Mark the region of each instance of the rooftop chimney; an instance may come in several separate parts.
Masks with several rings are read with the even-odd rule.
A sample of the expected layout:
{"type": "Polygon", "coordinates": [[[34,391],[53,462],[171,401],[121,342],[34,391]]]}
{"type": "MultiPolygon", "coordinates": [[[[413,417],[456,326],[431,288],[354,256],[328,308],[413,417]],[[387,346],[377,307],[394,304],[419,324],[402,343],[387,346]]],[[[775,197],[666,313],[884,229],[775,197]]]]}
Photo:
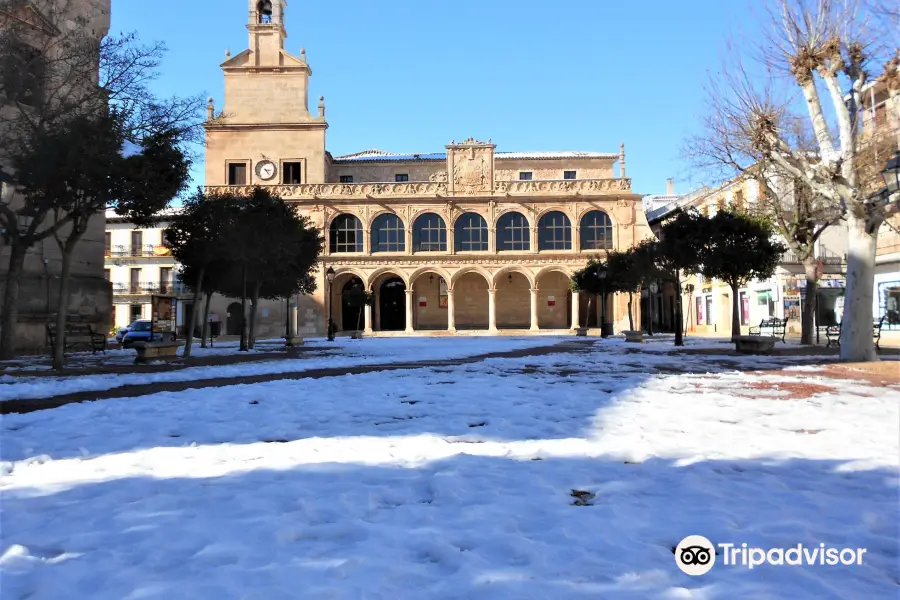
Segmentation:
{"type": "Polygon", "coordinates": [[[666,195],[671,196],[675,195],[674,190],[674,179],[672,178],[668,178],[667,180],[666,195]]]}

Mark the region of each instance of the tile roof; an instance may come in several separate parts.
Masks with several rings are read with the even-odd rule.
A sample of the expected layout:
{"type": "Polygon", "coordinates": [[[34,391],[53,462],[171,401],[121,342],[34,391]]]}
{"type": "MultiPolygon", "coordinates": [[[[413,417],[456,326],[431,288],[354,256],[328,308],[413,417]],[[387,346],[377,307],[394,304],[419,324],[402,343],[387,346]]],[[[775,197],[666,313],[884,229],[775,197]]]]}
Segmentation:
{"type": "MultiPolygon", "coordinates": [[[[446,152],[417,154],[413,153],[402,154],[387,152],[375,149],[371,149],[356,153],[334,157],[335,163],[386,162],[423,161],[441,161],[446,160],[446,152]]],[[[528,159],[541,160],[564,159],[591,158],[616,159],[619,154],[578,151],[537,151],[533,152],[495,152],[495,159],[499,160],[510,159],[528,159]]]]}

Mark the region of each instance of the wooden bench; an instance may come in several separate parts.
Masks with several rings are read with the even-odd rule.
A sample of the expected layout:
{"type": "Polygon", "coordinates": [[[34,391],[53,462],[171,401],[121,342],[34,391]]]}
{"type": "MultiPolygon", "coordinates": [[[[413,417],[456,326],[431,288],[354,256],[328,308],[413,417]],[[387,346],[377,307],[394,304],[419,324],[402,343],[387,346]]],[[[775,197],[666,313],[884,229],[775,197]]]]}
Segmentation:
{"type": "Polygon", "coordinates": [[[761,336],[764,330],[768,330],[771,331],[771,335],[776,338],[780,337],[782,342],[785,342],[786,326],[788,318],[780,319],[778,318],[762,319],[760,325],[749,329],[749,334],[752,336],[761,336]]]}
{"type": "MultiPolygon", "coordinates": [[[[841,324],[834,326],[830,326],[826,328],[826,338],[827,342],[826,347],[830,347],[832,346],[839,347],[840,343],[841,328],[841,324]]],[[[873,323],[873,339],[876,349],[880,349],[880,341],[882,328],[885,317],[882,317],[873,323]]]]}
{"type": "MultiPolygon", "coordinates": [[[[67,323],[66,326],[63,339],[64,351],[68,351],[81,348],[91,350],[94,355],[97,351],[104,352],[107,350],[107,335],[94,332],[92,326],[88,323],[67,323]]],[[[55,323],[48,323],[46,326],[50,347],[53,348],[57,337],[57,328],[55,323]]]]}
{"type": "Polygon", "coordinates": [[[764,336],[757,334],[756,335],[738,336],[733,337],[732,340],[736,346],[736,352],[744,354],[770,354],[774,349],[777,338],[773,336],[764,336]]]}
{"type": "Polygon", "coordinates": [[[178,358],[177,351],[185,342],[173,341],[157,341],[153,342],[136,342],[131,345],[138,352],[134,362],[138,364],[158,360],[173,360],[178,358]]]}

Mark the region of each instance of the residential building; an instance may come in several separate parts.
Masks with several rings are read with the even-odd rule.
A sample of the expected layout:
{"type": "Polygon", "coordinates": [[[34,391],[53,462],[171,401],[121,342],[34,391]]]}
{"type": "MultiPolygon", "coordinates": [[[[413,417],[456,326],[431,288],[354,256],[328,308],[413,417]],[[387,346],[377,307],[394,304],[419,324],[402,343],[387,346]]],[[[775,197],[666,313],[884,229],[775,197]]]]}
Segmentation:
{"type": "MultiPolygon", "coordinates": [[[[22,111],[26,111],[44,101],[45,95],[52,93],[59,95],[59,89],[46,90],[47,81],[57,81],[65,78],[52,69],[64,68],[66,63],[46,54],[61,51],[67,44],[56,43],[61,36],[84,35],[99,41],[107,34],[110,24],[111,0],[36,0],[32,2],[6,3],[0,7],[0,30],[8,33],[15,28],[16,47],[14,54],[20,58],[17,69],[4,68],[0,76],[5,78],[0,86],[0,109],[5,128],[22,111]],[[79,22],[77,30],[65,27],[79,22]]],[[[20,285],[18,322],[14,337],[17,353],[43,352],[48,346],[46,326],[54,317],[58,303],[59,275],[61,268],[61,252],[53,238],[49,237],[30,248],[26,256],[20,285]]],[[[104,263],[103,251],[104,215],[100,212],[90,223],[73,256],[69,286],[69,320],[90,323],[95,329],[105,332],[110,325],[111,289],[103,275],[104,263]]],[[[0,290],[5,289],[10,255],[9,239],[0,231],[0,290]]],[[[3,150],[16,143],[8,134],[13,130],[4,128],[0,134],[0,164],[10,170],[3,150]]],[[[14,210],[21,206],[20,196],[12,194],[0,200],[9,203],[14,210]]],[[[91,81],[65,81],[75,89],[80,85],[96,85],[97,79],[94,73],[91,81]]],[[[23,217],[18,226],[24,227],[28,221],[23,217]]]]}
{"type": "MultiPolygon", "coordinates": [[[[317,273],[318,290],[311,296],[300,299],[300,323],[305,332],[324,333],[330,306],[338,329],[374,332],[453,332],[469,330],[561,330],[597,324],[597,310],[587,314],[587,302],[569,291],[569,276],[592,256],[603,256],[608,249],[629,247],[651,234],[638,196],[626,175],[624,144],[615,152],[500,152],[490,140],[451,142],[441,151],[401,155],[374,149],[336,157],[326,150],[325,100],[320,97],[316,115],[308,111],[308,83],[312,72],[303,49],[296,55],[286,50],[285,1],[248,1],[249,48],[221,64],[225,80],[224,108],[219,114],[210,100],[206,130],[206,181],[208,192],[268,185],[324,231],[327,243],[317,273]],[[361,311],[344,302],[343,292],[357,285],[375,293],[375,305],[361,311]],[[330,285],[324,276],[329,268],[337,274],[330,285]]],[[[620,329],[628,327],[625,299],[608,298],[606,317],[620,329]]]]}
{"type": "MultiPolygon", "coordinates": [[[[739,320],[744,334],[765,318],[788,318],[788,333],[799,334],[801,330],[801,316],[806,297],[804,265],[793,252],[787,251],[773,276],[766,280],[752,280],[739,290],[739,320]]],[[[732,289],[724,282],[694,274],[683,281],[683,314],[685,331],[706,335],[730,335],[732,330],[732,289]]],[[[822,325],[832,325],[840,322],[843,309],[843,297],[846,280],[847,235],[845,227],[835,226],[826,229],[816,242],[814,250],[818,259],[820,279],[817,294],[817,322],[822,325]]],[[[760,210],[759,203],[760,191],[758,182],[748,178],[737,178],[715,188],[703,188],[674,200],[648,213],[648,222],[657,236],[664,218],[678,208],[693,208],[710,217],[726,207],[753,212],[760,210]]],[[[674,321],[674,289],[665,287],[659,291],[654,301],[654,329],[662,331],[672,330],[674,321]]]]}
{"type": "MultiPolygon", "coordinates": [[[[877,241],[873,309],[875,319],[885,318],[884,326],[889,329],[900,329],[900,215],[896,215],[881,225],[877,241]]],[[[887,86],[883,80],[874,80],[863,89],[863,105],[861,109],[863,126],[863,142],[875,139],[880,142],[874,160],[876,167],[880,167],[900,145],[900,94],[892,99],[889,95],[887,86]]]]}
{"type": "MultiPolygon", "coordinates": [[[[171,222],[165,218],[177,215],[180,209],[174,208],[161,213],[153,226],[139,227],[112,211],[106,212],[105,255],[105,276],[112,286],[113,299],[112,321],[115,328],[122,328],[139,319],[151,319],[151,295],[172,296],[177,299],[176,325],[178,335],[186,335],[187,316],[193,307],[193,291],[182,283],[179,276],[181,267],[164,243],[164,231],[171,222]]],[[[228,298],[215,293],[210,300],[209,321],[220,323],[220,335],[240,335],[240,299],[228,298]]],[[[285,332],[286,307],[284,301],[261,300],[257,318],[257,338],[282,337],[285,332]]]]}

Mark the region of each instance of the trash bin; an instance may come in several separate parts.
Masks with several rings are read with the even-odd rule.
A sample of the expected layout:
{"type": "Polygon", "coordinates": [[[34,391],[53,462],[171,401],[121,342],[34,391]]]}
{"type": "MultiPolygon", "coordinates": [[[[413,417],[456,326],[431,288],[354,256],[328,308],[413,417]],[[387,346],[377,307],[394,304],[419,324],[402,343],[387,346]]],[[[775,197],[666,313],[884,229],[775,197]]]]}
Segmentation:
{"type": "Polygon", "coordinates": [[[603,323],[601,329],[601,337],[605,338],[610,336],[614,334],[613,327],[613,323],[603,323]]]}
{"type": "Polygon", "coordinates": [[[221,330],[221,321],[216,322],[209,322],[210,327],[209,329],[211,338],[216,338],[220,336],[221,330]]]}

